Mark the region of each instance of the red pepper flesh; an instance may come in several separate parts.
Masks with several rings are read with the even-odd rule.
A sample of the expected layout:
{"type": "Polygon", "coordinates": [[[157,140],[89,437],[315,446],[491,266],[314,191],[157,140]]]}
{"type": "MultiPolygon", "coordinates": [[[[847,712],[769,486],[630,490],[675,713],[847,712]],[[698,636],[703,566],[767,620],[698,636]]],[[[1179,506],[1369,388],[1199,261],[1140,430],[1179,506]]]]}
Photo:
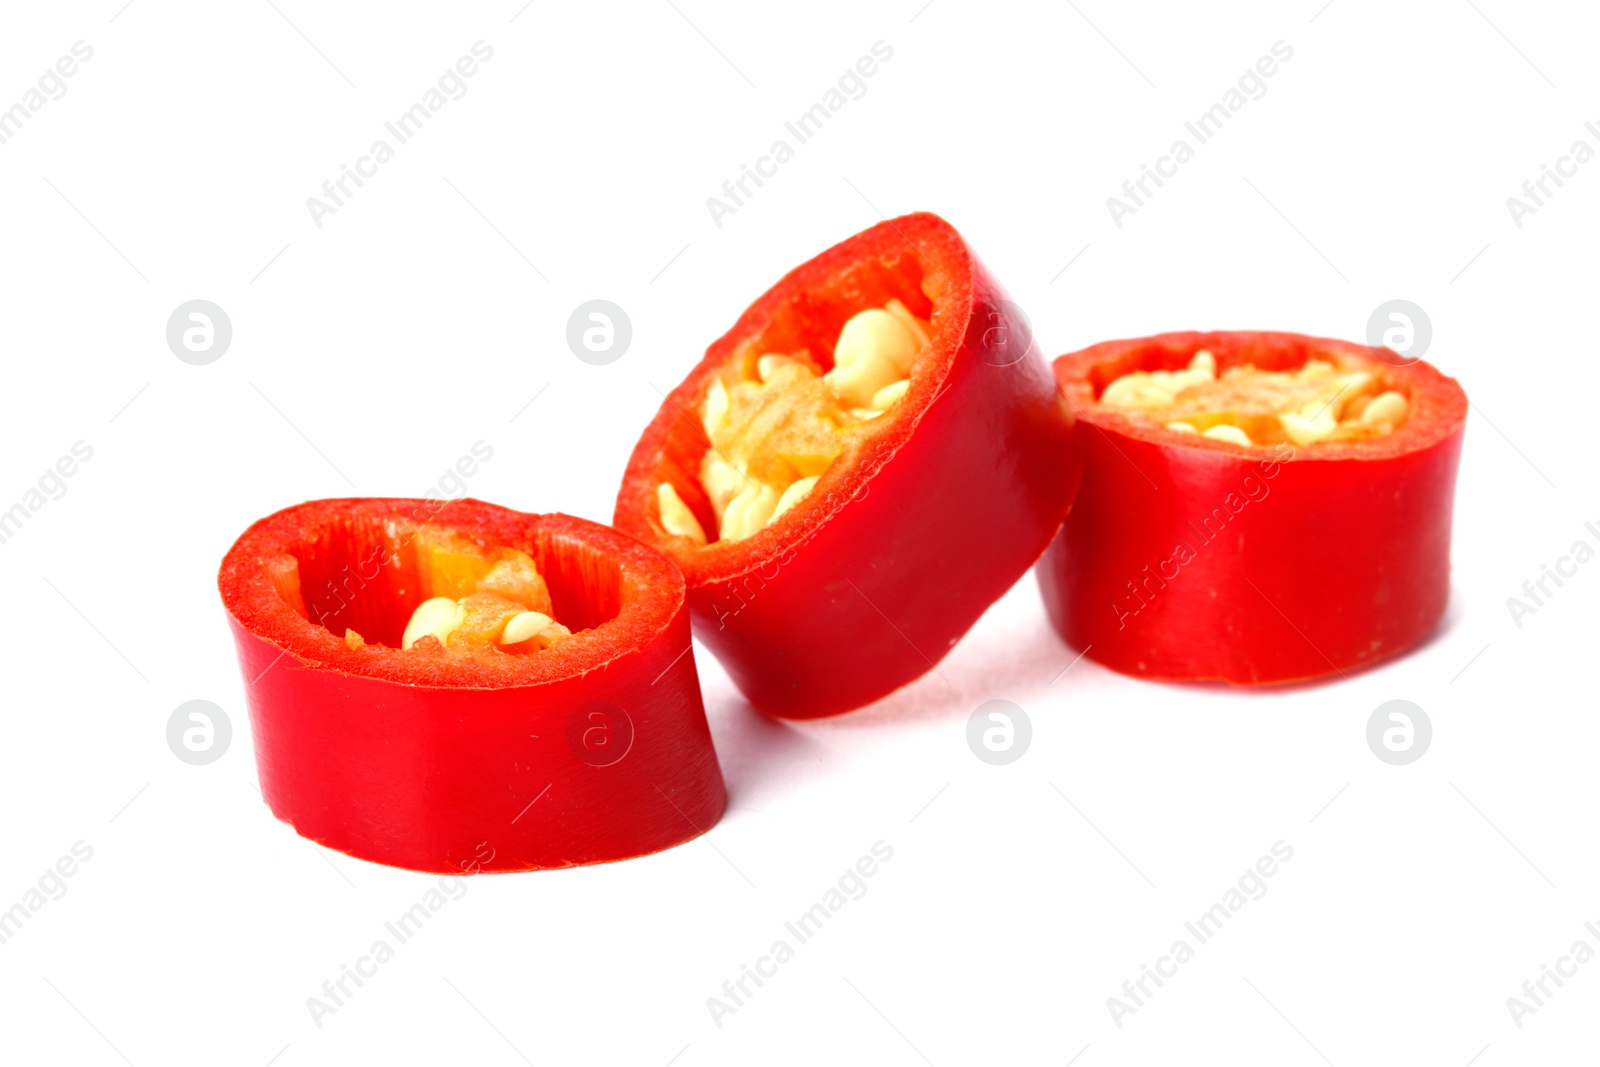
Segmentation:
{"type": "Polygon", "coordinates": [[[635,448],[617,499],[615,526],[668,554],[686,574],[696,635],[715,653],[753,706],[776,717],[809,718],[843,713],[877,699],[931,671],[970,627],[1037,559],[1058,527],[1075,491],[1077,472],[1070,460],[1071,418],[1024,319],[953,227],[932,214],[913,214],[876,225],[796,268],[756,301],[665,401],[635,448]],[[699,545],[664,531],[655,505],[657,485],[669,481],[706,530],[717,529],[697,472],[709,443],[698,418],[710,383],[728,364],[760,353],[805,350],[826,369],[844,321],[893,298],[930,323],[931,344],[913,369],[909,391],[858,447],[835,458],[806,500],[748,539],[699,545]]]}
{"type": "Polygon", "coordinates": [[[1068,644],[1118,672],[1151,679],[1220,681],[1241,685],[1302,681],[1370,666],[1415,647],[1433,631],[1447,605],[1453,497],[1468,400],[1458,383],[1422,361],[1406,363],[1392,351],[1286,333],[1176,333],[1100,344],[1055,361],[1060,388],[1077,411],[1084,465],[1082,488],[1071,514],[1036,571],[1052,623],[1068,644]],[[1294,370],[1311,358],[1365,361],[1409,400],[1410,415],[1394,432],[1368,440],[1244,446],[1171,431],[1158,422],[1096,403],[1104,386],[1131,370],[1179,370],[1200,349],[1210,350],[1221,369],[1250,363],[1262,370],[1294,370]]]}
{"type": "Polygon", "coordinates": [[[708,831],[723,811],[726,795],[702,707],[681,575],[661,555],[607,527],[562,515],[528,515],[473,500],[349,499],[316,501],[285,509],[252,525],[227,553],[218,578],[246,685],[262,793],[274,814],[314,841],[367,860],[427,872],[511,871],[605,862],[662,850],[708,831]],[[527,655],[399,648],[401,631],[420,598],[415,530],[444,527],[485,549],[513,548],[530,554],[547,582],[557,617],[577,632],[545,651],[527,655]],[[346,644],[346,628],[365,637],[365,648],[346,644]]]}

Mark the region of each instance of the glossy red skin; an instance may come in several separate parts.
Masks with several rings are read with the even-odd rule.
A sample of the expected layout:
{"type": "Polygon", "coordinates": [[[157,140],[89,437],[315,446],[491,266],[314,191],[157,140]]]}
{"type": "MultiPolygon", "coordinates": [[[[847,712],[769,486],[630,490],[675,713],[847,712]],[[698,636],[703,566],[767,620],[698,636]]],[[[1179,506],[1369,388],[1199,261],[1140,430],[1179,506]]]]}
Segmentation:
{"type": "MultiPolygon", "coordinates": [[[[702,707],[681,578],[666,559],[609,528],[563,515],[525,515],[479,501],[322,500],[286,509],[253,525],[229,551],[218,578],[244,675],[262,792],[273,813],[305,837],[362,859],[422,871],[456,874],[563,867],[623,859],[665,849],[708,831],[725,807],[725,792],[702,707]],[[474,660],[371,647],[353,652],[329,630],[302,617],[275,592],[264,566],[291,544],[353,517],[378,522],[393,518],[428,518],[485,544],[530,550],[556,595],[557,614],[585,615],[572,593],[564,596],[541,542],[611,561],[618,567],[621,604],[617,617],[533,657],[503,656],[484,670],[474,660]],[[614,700],[632,721],[633,740],[625,755],[608,765],[569,740],[569,725],[588,701],[614,700]]],[[[607,708],[614,739],[626,731],[607,708]]],[[[327,622],[342,635],[344,619],[333,612],[327,622]]],[[[356,590],[352,604],[385,578],[356,590]]]]}
{"type": "Polygon", "coordinates": [[[1064,393],[1077,407],[1085,462],[1080,497],[1036,572],[1051,621],[1068,644],[1117,671],[1144,678],[1256,685],[1310,680],[1365,668],[1415,647],[1433,631],[1447,606],[1454,488],[1468,402],[1458,383],[1421,361],[1403,367],[1394,352],[1292,333],[1175,333],[1102,344],[1057,359],[1056,371],[1064,393]],[[1289,459],[1272,446],[1246,447],[1179,434],[1094,404],[1099,389],[1129,369],[1177,369],[1202,347],[1214,353],[1221,368],[1249,361],[1264,369],[1296,368],[1309,356],[1367,358],[1410,395],[1411,413],[1401,428],[1378,440],[1296,448],[1289,459]],[[1181,543],[1194,555],[1184,564],[1181,543]]]}
{"type": "Polygon", "coordinates": [[[755,708],[776,717],[811,718],[845,713],[884,696],[933,669],[984,611],[1029,568],[1055,533],[1076,489],[1077,470],[1071,461],[1071,417],[1021,315],[952,227],[934,215],[916,214],[883,223],[845,241],[791,272],[753,304],[666,401],[636,446],[617,500],[615,525],[672,556],[687,577],[696,636],[711,649],[755,708]],[[697,421],[709,380],[731,359],[804,346],[831,362],[831,347],[845,318],[894,294],[926,318],[929,299],[881,285],[882,277],[930,277],[942,292],[932,326],[932,352],[915,368],[908,396],[872,425],[881,432],[857,453],[836,459],[807,500],[751,539],[700,548],[659,528],[655,486],[670,479],[709,531],[716,529],[696,476],[707,443],[697,421]]]}

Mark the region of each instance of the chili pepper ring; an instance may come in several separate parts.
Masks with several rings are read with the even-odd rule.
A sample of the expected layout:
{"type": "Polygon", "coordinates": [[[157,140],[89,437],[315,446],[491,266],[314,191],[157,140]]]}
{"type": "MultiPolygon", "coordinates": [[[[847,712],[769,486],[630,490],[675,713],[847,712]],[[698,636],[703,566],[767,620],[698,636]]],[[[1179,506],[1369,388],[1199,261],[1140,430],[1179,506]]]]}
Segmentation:
{"type": "Polygon", "coordinates": [[[953,227],[925,212],[884,221],[796,267],[756,301],[665,401],[635,448],[615,506],[616,526],[667,553],[685,572],[696,634],[715,653],[751,703],[771,715],[800,718],[836,715],[876,700],[932,670],[985,610],[1034,563],[1058,527],[1076,488],[1070,416],[1024,318],[953,227]]]}
{"type": "Polygon", "coordinates": [[[1176,333],[1100,344],[1055,361],[1061,391],[1076,408],[1085,462],[1080,497],[1036,571],[1051,621],[1067,643],[1115,670],[1151,679],[1221,681],[1242,685],[1303,681],[1367,667],[1414,648],[1436,628],[1448,601],[1453,496],[1468,403],[1460,385],[1422,361],[1406,363],[1387,350],[1291,333],[1176,333]]]}
{"type": "Polygon", "coordinates": [[[263,796],[275,814],[304,836],[363,859],[428,872],[510,871],[604,862],[654,852],[698,836],[717,822],[726,794],[701,703],[682,578],[667,559],[612,529],[563,515],[528,515],[473,500],[322,500],[285,509],[252,525],[226,554],[218,579],[244,674],[263,796]],[[402,631],[429,587],[470,584],[476,553],[526,553],[547,583],[553,613],[575,632],[550,646],[522,656],[487,648],[478,654],[444,647],[431,634],[402,650],[402,631]]]}

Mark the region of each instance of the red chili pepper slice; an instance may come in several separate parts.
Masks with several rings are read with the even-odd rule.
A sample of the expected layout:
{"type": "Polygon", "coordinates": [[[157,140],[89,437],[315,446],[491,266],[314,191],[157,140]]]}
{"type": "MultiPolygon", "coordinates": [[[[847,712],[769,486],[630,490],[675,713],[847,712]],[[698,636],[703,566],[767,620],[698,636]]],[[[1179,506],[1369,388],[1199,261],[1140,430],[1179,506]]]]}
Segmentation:
{"type": "Polygon", "coordinates": [[[226,554],[218,579],[245,679],[262,793],[273,812],[304,836],[363,859],[423,871],[453,873],[551,868],[616,860],[665,849],[706,832],[724,811],[725,791],[702,707],[681,575],[663,556],[607,527],[563,515],[528,515],[473,500],[345,499],[316,501],[285,509],[252,525],[226,554]],[[402,629],[429,587],[451,584],[453,595],[471,595],[476,557],[506,548],[529,554],[546,582],[556,618],[577,632],[549,648],[528,654],[427,646],[401,650],[402,629]]]}
{"type": "Polygon", "coordinates": [[[1421,361],[1407,363],[1390,350],[1284,333],[1179,333],[1104,343],[1058,358],[1055,369],[1062,391],[1077,411],[1084,464],[1082,487],[1072,512],[1037,570],[1050,619],[1067,643],[1119,672],[1154,680],[1217,680],[1240,685],[1302,681],[1370,666],[1415,647],[1433,631],[1447,605],[1454,488],[1468,404],[1460,384],[1421,361]],[[1407,420],[1383,437],[1304,444],[1242,445],[1167,429],[1160,421],[1099,403],[1102,390],[1129,371],[1180,370],[1202,349],[1223,369],[1251,364],[1264,371],[1292,371],[1317,358],[1350,370],[1369,369],[1410,403],[1407,420]]]}
{"type": "Polygon", "coordinates": [[[1078,478],[1070,456],[1071,418],[1025,320],[953,227],[933,214],[914,214],[875,225],[793,270],[753,304],[662,405],[633,452],[615,509],[615,526],[668,554],[686,574],[696,635],[717,655],[752,705],[773,716],[807,718],[843,713],[879,698],[932,670],[984,611],[1026,571],[1048,544],[1070,503],[1078,478]],[[823,374],[835,366],[835,343],[851,317],[893,301],[927,327],[928,342],[917,355],[904,396],[852,438],[819,476],[809,496],[758,532],[739,540],[714,539],[704,546],[664,528],[656,493],[668,482],[704,530],[717,531],[717,516],[699,475],[711,443],[701,418],[713,380],[727,374],[753,376],[763,354],[794,354],[823,374]]]}

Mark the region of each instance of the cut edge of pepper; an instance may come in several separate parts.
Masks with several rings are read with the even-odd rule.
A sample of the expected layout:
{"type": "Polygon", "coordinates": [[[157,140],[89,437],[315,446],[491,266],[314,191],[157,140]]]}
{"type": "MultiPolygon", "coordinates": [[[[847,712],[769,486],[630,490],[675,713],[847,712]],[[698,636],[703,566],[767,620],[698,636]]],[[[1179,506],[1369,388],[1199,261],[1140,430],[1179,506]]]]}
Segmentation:
{"type": "MultiPolygon", "coordinates": [[[[239,627],[303,666],[422,687],[465,689],[540,685],[604,668],[610,662],[643,649],[669,626],[686,601],[682,575],[661,553],[610,527],[560,514],[525,514],[469,498],[449,501],[397,498],[349,498],[313,501],[285,508],[256,522],[228,549],[217,580],[226,610],[239,627]],[[367,604],[366,612],[409,612],[422,600],[418,589],[396,591],[389,565],[375,562],[376,541],[358,541],[365,552],[353,556],[328,542],[334,531],[345,532],[350,523],[405,524],[451,530],[484,547],[515,547],[533,556],[561,612],[585,625],[581,631],[536,654],[482,656],[400,649],[397,630],[393,645],[375,639],[345,613],[365,598],[408,598],[395,604],[367,604]],[[343,600],[330,610],[327,601],[307,598],[299,570],[306,562],[291,550],[320,538],[331,555],[332,572],[323,566],[310,572],[343,600]],[[363,634],[367,641],[354,647],[345,638],[347,628],[363,634]],[[337,587],[327,582],[330,573],[340,579],[337,587]]],[[[388,631],[366,624],[375,634],[388,631]]]]}
{"type": "Polygon", "coordinates": [[[1076,415],[1102,430],[1113,429],[1122,436],[1166,447],[1180,445],[1197,450],[1283,462],[1319,462],[1373,459],[1424,450],[1460,431],[1468,405],[1462,385],[1422,360],[1403,361],[1392,351],[1335,339],[1277,331],[1212,331],[1172,333],[1103,342],[1054,360],[1058,388],[1076,415]],[[1262,370],[1293,370],[1318,357],[1333,363],[1336,367],[1379,371],[1386,382],[1403,389],[1411,409],[1404,423],[1383,436],[1347,441],[1326,441],[1297,446],[1287,442],[1242,444],[1169,429],[1156,419],[1098,403],[1099,395],[1112,380],[1135,370],[1182,370],[1199,350],[1211,351],[1220,370],[1252,363],[1262,370]]]}
{"type": "Polygon", "coordinates": [[[916,213],[880,223],[837,244],[790,271],[747,309],[732,329],[712,344],[698,366],[669,394],[634,450],[618,501],[618,526],[672,558],[691,585],[734,579],[762,567],[807,540],[862,491],[911,434],[945,386],[972,319],[972,257],[963,239],[947,221],[929,213],[916,213]],[[858,312],[881,305],[896,298],[929,324],[930,344],[914,363],[907,392],[893,408],[874,420],[830,463],[806,498],[750,537],[699,545],[689,538],[662,529],[656,499],[658,485],[669,482],[704,530],[716,528],[715,516],[698,478],[699,463],[711,444],[698,418],[712,384],[728,367],[754,361],[767,352],[806,347],[824,356],[823,369],[832,365],[832,347],[844,322],[858,312]],[[862,291],[858,273],[876,268],[880,282],[904,266],[915,266],[915,280],[908,286],[862,291]],[[852,295],[828,300],[818,296],[843,288],[852,295]]]}

